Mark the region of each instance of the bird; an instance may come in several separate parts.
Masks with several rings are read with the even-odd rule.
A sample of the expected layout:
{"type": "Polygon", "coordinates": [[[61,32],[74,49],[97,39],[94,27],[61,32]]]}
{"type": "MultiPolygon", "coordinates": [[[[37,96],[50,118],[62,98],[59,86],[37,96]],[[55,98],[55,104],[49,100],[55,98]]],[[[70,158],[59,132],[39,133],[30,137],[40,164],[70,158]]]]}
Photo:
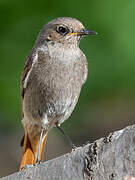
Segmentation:
{"type": "Polygon", "coordinates": [[[87,30],[80,21],[75,18],[67,17],[60,17],[52,20],[46,24],[40,32],[30,53],[27,57],[25,62],[24,67],[21,78],[21,95],[22,117],[22,122],[24,129],[24,135],[21,145],[22,143],[23,148],[22,159],[20,166],[20,170],[22,170],[26,167],[33,166],[40,163],[43,159],[43,154],[48,132],[54,127],[59,127],[66,120],[67,120],[73,111],[78,101],[78,100],[82,86],[86,81],[88,72],[88,65],[86,57],[82,50],[79,47],[80,40],[87,35],[96,35],[97,33],[91,30],[87,30]]]}

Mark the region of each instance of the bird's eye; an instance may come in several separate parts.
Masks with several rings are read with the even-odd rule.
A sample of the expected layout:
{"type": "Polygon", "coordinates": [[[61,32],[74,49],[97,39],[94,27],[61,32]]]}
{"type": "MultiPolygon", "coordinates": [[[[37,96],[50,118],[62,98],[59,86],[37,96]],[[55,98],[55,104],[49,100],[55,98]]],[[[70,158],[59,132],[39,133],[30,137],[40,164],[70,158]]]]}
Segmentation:
{"type": "Polygon", "coordinates": [[[57,30],[58,33],[62,35],[66,35],[69,31],[66,27],[60,26],[57,30]]]}

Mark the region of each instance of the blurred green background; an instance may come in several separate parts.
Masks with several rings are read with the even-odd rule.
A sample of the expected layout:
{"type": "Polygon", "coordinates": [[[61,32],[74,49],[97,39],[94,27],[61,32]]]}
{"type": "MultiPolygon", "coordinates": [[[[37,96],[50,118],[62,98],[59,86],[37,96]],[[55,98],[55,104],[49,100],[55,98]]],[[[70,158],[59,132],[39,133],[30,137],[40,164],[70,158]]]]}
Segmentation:
{"type": "MultiPolygon", "coordinates": [[[[44,0],[25,0],[21,1],[15,0],[0,0],[0,86],[0,167],[0,177],[5,176],[18,170],[21,157],[21,151],[20,142],[23,135],[23,128],[21,124],[20,88],[20,78],[26,57],[29,53],[33,45],[38,33],[45,23],[57,17],[68,16],[77,18],[89,29],[97,31],[99,33],[97,36],[85,37],[81,42],[80,47],[85,53],[87,57],[89,65],[89,73],[87,82],[82,89],[81,95],[78,103],[71,117],[62,126],[70,136],[76,145],[81,145],[87,141],[91,142],[95,139],[105,136],[110,132],[123,128],[128,125],[134,123],[135,115],[135,35],[135,0],[115,0],[111,1],[105,0],[92,0],[82,1],[72,0],[64,1],[60,0],[56,1],[44,0]]],[[[45,157],[46,160],[59,156],[71,150],[67,142],[57,129],[55,128],[49,133],[45,157]]]]}

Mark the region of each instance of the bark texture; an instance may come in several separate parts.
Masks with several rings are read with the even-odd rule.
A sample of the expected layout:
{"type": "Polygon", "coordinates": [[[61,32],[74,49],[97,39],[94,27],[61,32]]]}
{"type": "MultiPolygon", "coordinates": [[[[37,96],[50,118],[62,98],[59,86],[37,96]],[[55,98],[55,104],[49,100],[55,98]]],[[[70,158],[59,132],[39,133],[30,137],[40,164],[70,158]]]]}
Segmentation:
{"type": "Polygon", "coordinates": [[[114,133],[110,133],[108,137],[102,138],[90,144],[78,148],[74,151],[58,158],[42,163],[38,166],[29,168],[23,171],[18,172],[6,177],[0,178],[0,180],[135,180],[135,125],[132,125],[114,133]]]}

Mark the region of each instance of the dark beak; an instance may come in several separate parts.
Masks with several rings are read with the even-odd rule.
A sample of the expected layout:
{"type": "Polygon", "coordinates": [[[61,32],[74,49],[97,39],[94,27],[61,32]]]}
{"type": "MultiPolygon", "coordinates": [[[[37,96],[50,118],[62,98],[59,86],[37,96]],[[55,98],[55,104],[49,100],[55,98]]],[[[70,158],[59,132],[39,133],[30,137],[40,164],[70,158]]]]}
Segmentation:
{"type": "Polygon", "coordinates": [[[97,35],[98,33],[94,31],[85,29],[81,30],[83,31],[78,32],[78,35],[97,35]]]}
{"type": "Polygon", "coordinates": [[[85,29],[80,30],[82,31],[76,32],[68,33],[68,35],[76,35],[80,36],[89,35],[97,35],[98,33],[94,31],[85,29]]]}

